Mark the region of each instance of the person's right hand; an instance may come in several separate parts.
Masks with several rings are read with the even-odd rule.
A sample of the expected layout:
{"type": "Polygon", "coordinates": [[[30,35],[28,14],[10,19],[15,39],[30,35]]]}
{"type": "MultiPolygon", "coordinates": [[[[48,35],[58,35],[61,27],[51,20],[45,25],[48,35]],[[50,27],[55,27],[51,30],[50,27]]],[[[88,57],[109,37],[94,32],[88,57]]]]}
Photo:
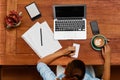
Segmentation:
{"type": "Polygon", "coordinates": [[[64,49],[63,50],[63,55],[66,56],[70,56],[74,55],[75,51],[75,47],[71,46],[68,47],[64,49]]]}
{"type": "Polygon", "coordinates": [[[110,56],[111,50],[109,45],[107,43],[104,47],[103,49],[102,47],[102,55],[105,61],[106,60],[110,60],[110,56]]]}

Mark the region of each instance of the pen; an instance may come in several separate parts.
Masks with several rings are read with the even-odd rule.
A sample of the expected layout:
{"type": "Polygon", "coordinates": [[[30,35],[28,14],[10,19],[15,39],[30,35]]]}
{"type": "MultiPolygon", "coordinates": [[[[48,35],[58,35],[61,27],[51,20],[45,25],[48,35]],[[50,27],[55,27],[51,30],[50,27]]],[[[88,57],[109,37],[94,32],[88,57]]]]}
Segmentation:
{"type": "Polygon", "coordinates": [[[40,27],[40,34],[41,42],[41,46],[43,46],[42,35],[42,29],[40,27]]]}

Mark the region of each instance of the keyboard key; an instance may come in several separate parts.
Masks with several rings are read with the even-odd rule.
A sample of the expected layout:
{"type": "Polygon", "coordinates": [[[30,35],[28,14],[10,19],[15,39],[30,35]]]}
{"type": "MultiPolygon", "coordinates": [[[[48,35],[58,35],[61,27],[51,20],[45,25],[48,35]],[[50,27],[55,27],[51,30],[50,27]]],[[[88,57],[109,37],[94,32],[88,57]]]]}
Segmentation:
{"type": "Polygon", "coordinates": [[[56,26],[55,30],[58,31],[84,31],[85,29],[85,21],[81,20],[57,20],[59,21],[55,21],[55,28],[56,26]]]}

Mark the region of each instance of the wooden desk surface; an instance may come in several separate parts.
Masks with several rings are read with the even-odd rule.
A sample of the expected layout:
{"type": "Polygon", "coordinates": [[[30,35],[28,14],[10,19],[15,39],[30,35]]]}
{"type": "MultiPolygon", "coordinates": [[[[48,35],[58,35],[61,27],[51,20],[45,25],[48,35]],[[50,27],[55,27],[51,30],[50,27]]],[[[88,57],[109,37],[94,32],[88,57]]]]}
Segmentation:
{"type": "MultiPolygon", "coordinates": [[[[12,6],[15,9],[20,12],[21,10],[23,13],[22,23],[21,26],[12,30],[6,30],[4,26],[4,17],[6,16],[8,8],[12,7],[7,3],[7,0],[0,0],[0,65],[35,65],[37,61],[39,58],[33,51],[26,43],[21,37],[22,34],[31,27],[34,23],[38,21],[40,22],[47,21],[52,30],[53,30],[53,12],[52,5],[57,4],[86,4],[87,6],[87,39],[85,40],[72,40],[60,41],[60,42],[63,47],[64,48],[68,46],[71,46],[74,42],[77,43],[81,44],[81,47],[79,53],[79,59],[84,61],[87,65],[91,64],[93,65],[98,64],[96,65],[103,64],[103,61],[101,56],[101,52],[96,51],[91,48],[90,41],[93,35],[92,34],[92,33],[89,22],[92,20],[97,20],[99,24],[100,33],[104,35],[109,39],[110,39],[110,45],[112,50],[111,57],[111,64],[114,65],[120,65],[120,22],[120,1],[118,0],[112,0],[114,1],[107,0],[103,1],[99,0],[68,0],[70,1],[66,0],[35,0],[42,14],[42,17],[34,21],[31,21],[24,7],[28,4],[32,2],[33,2],[33,0],[13,0],[9,1],[11,2],[10,4],[14,4],[14,1],[16,2],[17,1],[17,6],[15,5],[12,6]]],[[[68,63],[71,59],[71,58],[64,57],[62,58],[61,58],[52,63],[53,64],[62,64],[64,65],[68,63]]]]}

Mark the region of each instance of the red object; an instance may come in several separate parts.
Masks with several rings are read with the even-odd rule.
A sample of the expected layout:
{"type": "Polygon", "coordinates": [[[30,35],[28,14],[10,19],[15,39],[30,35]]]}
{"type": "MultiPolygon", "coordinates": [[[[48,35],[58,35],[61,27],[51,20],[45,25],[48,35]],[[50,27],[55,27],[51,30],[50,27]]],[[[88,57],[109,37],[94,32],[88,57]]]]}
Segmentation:
{"type": "Polygon", "coordinates": [[[6,16],[5,20],[7,27],[7,28],[14,27],[21,21],[22,16],[18,14],[18,12],[13,10],[12,12],[11,10],[8,16],[6,16]]]}

